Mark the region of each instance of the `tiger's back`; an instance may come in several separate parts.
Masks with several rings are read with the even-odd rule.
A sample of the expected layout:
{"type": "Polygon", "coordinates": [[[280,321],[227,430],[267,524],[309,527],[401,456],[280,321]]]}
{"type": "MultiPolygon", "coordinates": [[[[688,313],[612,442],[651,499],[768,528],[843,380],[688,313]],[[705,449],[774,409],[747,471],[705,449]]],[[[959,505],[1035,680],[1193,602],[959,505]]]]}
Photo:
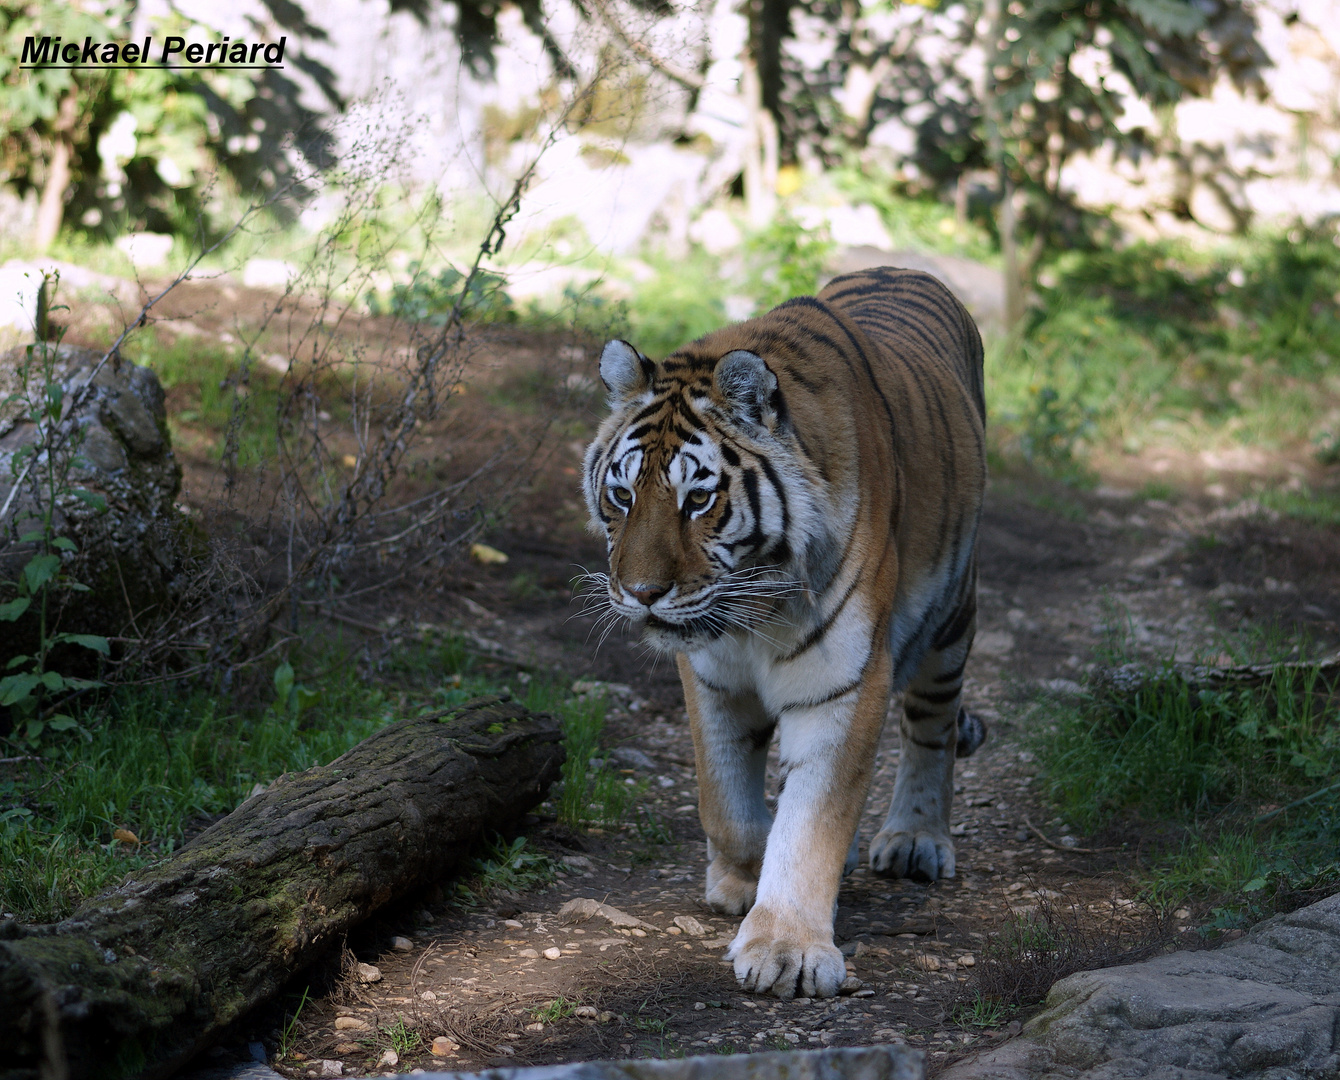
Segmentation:
{"type": "Polygon", "coordinates": [[[793,299],[761,317],[714,332],[655,363],[622,341],[607,345],[600,367],[614,407],[587,455],[586,492],[593,523],[610,546],[609,602],[656,647],[678,654],[699,771],[700,817],[709,840],[708,901],[721,910],[748,914],[731,949],[738,978],[749,989],[831,996],[846,973],[832,941],[832,907],[869,784],[890,691],[904,688],[903,745],[893,804],[869,851],[876,872],[933,879],[955,872],[949,816],[954,752],[970,752],[981,734],[960,707],[962,676],[975,625],[975,542],[985,478],[981,343],[974,324],[948,290],[926,274],[885,268],[837,278],[817,296],[793,299]],[[763,793],[767,746],[778,731],[782,774],[775,820],[763,793]]]}

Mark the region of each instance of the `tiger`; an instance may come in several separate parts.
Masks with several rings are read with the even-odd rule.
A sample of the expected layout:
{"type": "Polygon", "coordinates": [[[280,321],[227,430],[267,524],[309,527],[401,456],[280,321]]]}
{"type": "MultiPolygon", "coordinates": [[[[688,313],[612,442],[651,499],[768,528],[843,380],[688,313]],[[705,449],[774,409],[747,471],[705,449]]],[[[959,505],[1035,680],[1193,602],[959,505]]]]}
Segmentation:
{"type": "Polygon", "coordinates": [[[717,912],[744,916],[726,954],[742,989],[784,997],[833,997],[848,976],[833,934],[840,881],[858,865],[858,831],[891,694],[903,692],[899,762],[889,814],[868,847],[874,873],[929,882],[955,875],[955,851],[949,828],[955,759],[975,751],[986,729],[961,703],[964,673],[976,626],[977,537],[986,477],[982,341],[970,314],[938,280],[921,272],[885,267],[836,277],[816,295],[793,298],[757,317],[709,333],[655,362],[624,339],[605,344],[598,363],[610,410],[585,454],[582,483],[592,531],[606,541],[610,571],[600,579],[598,603],[656,652],[674,654],[687,706],[699,789],[699,817],[707,839],[706,901],[717,912]],[[765,798],[766,758],[775,733],[780,743],[775,815],[765,798]]]}

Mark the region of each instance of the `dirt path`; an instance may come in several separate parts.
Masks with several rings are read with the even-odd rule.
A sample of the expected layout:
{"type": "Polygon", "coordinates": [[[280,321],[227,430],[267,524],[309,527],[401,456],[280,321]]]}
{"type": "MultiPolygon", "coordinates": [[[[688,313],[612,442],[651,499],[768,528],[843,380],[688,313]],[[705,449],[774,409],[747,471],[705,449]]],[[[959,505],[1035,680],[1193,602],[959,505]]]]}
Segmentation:
{"type": "MultiPolygon", "coordinates": [[[[712,913],[702,901],[705,844],[697,819],[692,753],[678,684],[669,663],[652,664],[627,642],[611,638],[596,652],[588,619],[572,618],[567,583],[575,563],[598,566],[602,552],[574,531],[580,509],[556,486],[496,542],[513,556],[506,568],[463,570],[450,601],[462,627],[505,651],[562,668],[573,678],[615,683],[605,742],[631,779],[647,781],[642,828],[578,834],[538,819],[526,836],[562,867],[557,883],[542,891],[501,898],[473,912],[428,896],[383,919],[351,944],[358,960],[378,967],[380,981],[360,984],[355,977],[303,1010],[283,1070],[294,1076],[320,1075],[321,1061],[341,1060],[345,1076],[389,1072],[388,1046],[405,1067],[472,1069],[493,1065],[903,1041],[927,1050],[933,1071],[974,1045],[1000,1039],[1018,1026],[973,1026],[949,1006],[969,978],[987,938],[1008,916],[1042,902],[1064,905],[1107,933],[1138,920],[1128,876],[1135,847],[1104,836],[1096,853],[1067,850],[1091,841],[1065,836],[1034,794],[1035,766],[1023,740],[1040,682],[1057,694],[1071,692],[1113,627],[1124,627],[1132,647],[1151,658],[1213,655],[1223,635],[1278,621],[1308,631],[1319,649],[1340,639],[1340,545],[1332,532],[1188,500],[1176,506],[1102,488],[1093,494],[997,481],[990,499],[982,541],[981,622],[967,682],[967,701],[993,727],[989,741],[957,774],[954,816],[960,875],[930,886],[876,878],[862,866],[843,885],[835,933],[860,988],[836,1000],[787,1002],[741,994],[721,956],[739,921],[712,913]],[[620,928],[600,917],[566,925],[556,914],[565,902],[582,897],[602,902],[642,922],[620,928]],[[447,1056],[427,1053],[432,1036],[447,1036],[447,1056]]],[[[868,840],[888,805],[898,753],[897,723],[890,722],[881,745],[879,773],[861,830],[868,840]]],[[[1184,911],[1171,932],[1190,930],[1195,921],[1184,911]]],[[[560,459],[552,467],[560,477],[572,466],[560,459]]]]}

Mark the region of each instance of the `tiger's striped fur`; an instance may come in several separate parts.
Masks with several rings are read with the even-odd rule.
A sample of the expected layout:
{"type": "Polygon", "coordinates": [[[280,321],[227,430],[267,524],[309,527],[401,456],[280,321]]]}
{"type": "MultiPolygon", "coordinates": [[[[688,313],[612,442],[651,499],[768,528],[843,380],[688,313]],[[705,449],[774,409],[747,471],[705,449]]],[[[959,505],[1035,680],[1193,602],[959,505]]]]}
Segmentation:
{"type": "Polygon", "coordinates": [[[760,317],[714,332],[654,363],[625,342],[609,342],[599,365],[613,408],[586,455],[584,485],[594,530],[608,539],[608,601],[653,647],[676,654],[694,738],[702,823],[708,838],[707,900],[720,911],[747,914],[729,953],[742,986],[779,995],[834,995],[846,975],[831,927],[840,879],[855,863],[856,833],[891,692],[903,691],[902,748],[891,808],[868,853],[876,873],[930,880],[954,875],[954,850],[949,831],[954,757],[973,751],[984,732],[961,707],[962,678],[975,627],[976,539],[985,479],[982,343],[969,314],[937,280],[919,272],[882,268],[836,278],[818,296],[793,299],[760,317]],[[781,782],[774,817],[764,800],[765,761],[775,731],[780,739],[781,782]]]}

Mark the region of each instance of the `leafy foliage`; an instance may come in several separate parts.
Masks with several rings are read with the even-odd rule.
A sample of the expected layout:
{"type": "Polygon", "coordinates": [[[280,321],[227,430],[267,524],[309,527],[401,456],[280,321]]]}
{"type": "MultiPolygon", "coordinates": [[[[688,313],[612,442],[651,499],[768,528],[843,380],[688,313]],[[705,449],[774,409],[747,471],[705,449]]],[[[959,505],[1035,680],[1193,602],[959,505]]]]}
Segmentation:
{"type": "MultiPolygon", "coordinates": [[[[262,199],[296,179],[297,151],[312,161],[325,162],[331,141],[318,125],[316,114],[299,103],[300,88],[280,70],[190,70],[144,66],[74,70],[50,67],[22,70],[19,66],[24,38],[60,35],[66,41],[126,39],[136,5],[120,2],[92,7],[49,0],[0,8],[0,175],[21,193],[46,184],[53,145],[63,139],[72,145],[72,179],[65,206],[66,217],[96,235],[114,235],[131,227],[191,236],[213,212],[218,193],[211,188],[220,167],[241,190],[262,199]],[[73,108],[61,104],[72,97],[73,108]]],[[[171,33],[215,43],[221,35],[175,13],[152,24],[155,41],[171,33]]],[[[291,61],[321,86],[331,104],[339,106],[332,72],[299,52],[291,61]]],[[[273,3],[272,11],[280,28],[316,33],[297,5],[273,3]]]]}
{"type": "Polygon", "coordinates": [[[387,315],[410,322],[439,327],[446,326],[458,304],[461,317],[472,321],[493,322],[513,321],[516,317],[512,300],[505,290],[505,278],[493,273],[481,272],[468,281],[465,275],[449,265],[434,274],[425,271],[416,260],[408,266],[409,281],[395,283],[388,299],[369,291],[366,299],[370,313],[376,316],[387,315]]]}

